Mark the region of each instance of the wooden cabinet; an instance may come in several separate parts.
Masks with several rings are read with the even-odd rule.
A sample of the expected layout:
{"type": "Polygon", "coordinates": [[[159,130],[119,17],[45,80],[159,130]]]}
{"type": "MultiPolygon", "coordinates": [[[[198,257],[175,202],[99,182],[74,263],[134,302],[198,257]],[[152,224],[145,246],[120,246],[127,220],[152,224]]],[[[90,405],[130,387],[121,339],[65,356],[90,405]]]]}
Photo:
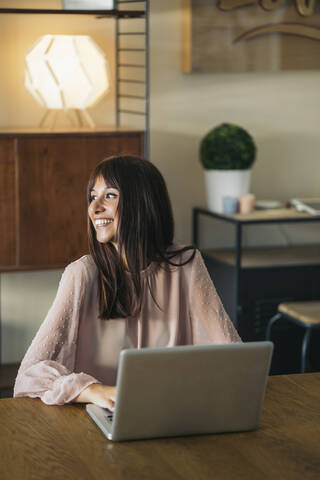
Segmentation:
{"type": "Polygon", "coordinates": [[[118,130],[109,131],[48,133],[0,133],[0,220],[1,224],[0,247],[0,267],[1,271],[59,268],[87,253],[87,214],[86,191],[88,179],[95,165],[107,156],[121,154],[143,155],[144,133],[140,131],[118,130]]]}

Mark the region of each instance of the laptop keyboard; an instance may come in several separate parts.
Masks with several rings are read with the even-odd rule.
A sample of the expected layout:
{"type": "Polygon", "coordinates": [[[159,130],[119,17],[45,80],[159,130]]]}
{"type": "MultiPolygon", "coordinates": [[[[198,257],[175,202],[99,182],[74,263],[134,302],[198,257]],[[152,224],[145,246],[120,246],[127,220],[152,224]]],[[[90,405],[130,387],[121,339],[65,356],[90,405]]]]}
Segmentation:
{"type": "Polygon", "coordinates": [[[112,422],[113,420],[113,413],[111,412],[107,409],[105,409],[106,413],[106,417],[109,422],[112,422]]]}

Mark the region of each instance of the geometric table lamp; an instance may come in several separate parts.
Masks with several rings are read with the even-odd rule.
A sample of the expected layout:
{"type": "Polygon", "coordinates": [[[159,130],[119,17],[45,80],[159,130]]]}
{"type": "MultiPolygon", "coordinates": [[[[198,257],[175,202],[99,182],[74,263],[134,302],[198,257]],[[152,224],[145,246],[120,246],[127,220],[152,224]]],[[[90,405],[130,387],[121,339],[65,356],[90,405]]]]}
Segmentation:
{"type": "Polygon", "coordinates": [[[104,54],[98,45],[89,36],[81,35],[44,35],[37,40],[28,51],[25,59],[26,63],[25,76],[25,87],[41,107],[46,107],[48,110],[41,121],[41,127],[52,111],[54,112],[53,126],[55,122],[57,111],[62,110],[70,117],[73,124],[72,116],[68,115],[71,109],[75,111],[78,124],[82,125],[87,123],[94,129],[94,123],[86,109],[99,101],[106,93],[110,87],[108,64],[104,54]]]}

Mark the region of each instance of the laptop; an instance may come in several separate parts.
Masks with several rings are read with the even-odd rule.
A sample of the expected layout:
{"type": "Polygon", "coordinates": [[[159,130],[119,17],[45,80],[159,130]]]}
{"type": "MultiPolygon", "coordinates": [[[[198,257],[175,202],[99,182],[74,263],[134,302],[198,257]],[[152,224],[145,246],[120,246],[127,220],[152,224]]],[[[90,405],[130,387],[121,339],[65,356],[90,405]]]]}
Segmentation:
{"type": "Polygon", "coordinates": [[[114,413],[108,410],[93,404],[87,404],[86,410],[108,439],[115,441],[217,433],[222,432],[237,432],[253,430],[258,427],[270,365],[273,348],[272,342],[251,342],[231,344],[196,346],[183,346],[160,348],[129,349],[121,351],[117,379],[117,389],[114,413]]]}

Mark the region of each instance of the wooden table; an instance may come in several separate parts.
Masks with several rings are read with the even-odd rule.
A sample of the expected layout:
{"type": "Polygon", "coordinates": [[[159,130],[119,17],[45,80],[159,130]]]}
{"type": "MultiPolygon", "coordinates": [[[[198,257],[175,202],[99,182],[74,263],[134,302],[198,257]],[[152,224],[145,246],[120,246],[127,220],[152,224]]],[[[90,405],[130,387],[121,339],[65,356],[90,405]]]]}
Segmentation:
{"type": "Polygon", "coordinates": [[[116,443],[108,441],[86,413],[83,405],[45,406],[39,399],[0,399],[0,478],[13,480],[84,479],[133,480],[137,479],[160,480],[244,479],[305,480],[320,478],[320,373],[270,377],[259,431],[251,432],[116,443]]]}

